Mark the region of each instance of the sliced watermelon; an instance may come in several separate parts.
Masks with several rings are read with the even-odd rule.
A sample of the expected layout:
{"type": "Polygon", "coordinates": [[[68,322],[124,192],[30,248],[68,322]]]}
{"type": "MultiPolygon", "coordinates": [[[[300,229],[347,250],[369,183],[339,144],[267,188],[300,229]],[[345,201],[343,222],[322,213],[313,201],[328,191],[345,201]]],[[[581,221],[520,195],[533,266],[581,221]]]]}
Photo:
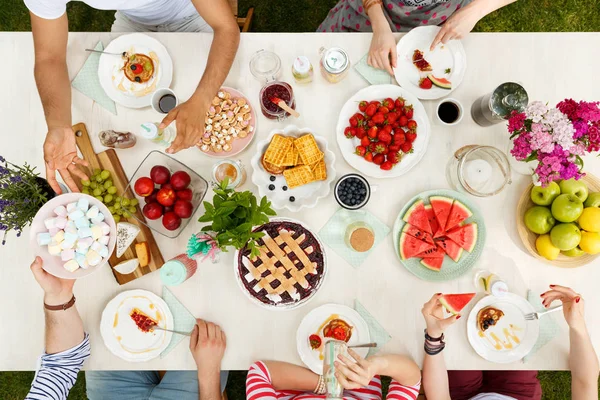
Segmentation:
{"type": "Polygon", "coordinates": [[[441,248],[436,246],[436,248],[427,250],[423,252],[416,255],[415,257],[426,258],[444,258],[445,252],[441,248]]]}
{"type": "Polygon", "coordinates": [[[463,221],[472,216],[472,212],[468,207],[458,200],[455,200],[453,204],[445,226],[445,231],[447,232],[456,226],[463,221]]]}
{"type": "Polygon", "coordinates": [[[444,238],[436,242],[437,246],[449,256],[454,262],[458,262],[462,256],[463,250],[461,247],[450,239],[444,238]]]}
{"type": "Polygon", "coordinates": [[[424,258],[420,261],[422,265],[429,269],[437,272],[441,270],[443,263],[444,258],[424,258]]]}
{"type": "Polygon", "coordinates": [[[432,231],[432,233],[436,233],[439,229],[439,224],[436,217],[433,209],[431,205],[426,205],[425,208],[426,211],[428,216],[428,220],[432,231]]]}
{"type": "Polygon", "coordinates": [[[428,220],[428,216],[424,204],[422,200],[417,200],[406,212],[403,217],[403,220],[408,223],[430,234],[433,234],[431,227],[428,220]]]}
{"type": "MultiPolygon", "coordinates": [[[[430,204],[432,207],[434,212],[440,228],[445,228],[454,200],[451,198],[443,196],[431,196],[429,199],[430,204]]],[[[438,234],[435,231],[434,234],[438,234]]]]}
{"type": "Polygon", "coordinates": [[[415,238],[403,232],[400,237],[399,247],[401,258],[404,260],[415,256],[418,254],[430,249],[434,249],[435,245],[430,244],[415,238]]]}
{"type": "Polygon", "coordinates": [[[437,232],[434,233],[433,238],[435,239],[444,237],[446,233],[444,229],[441,228],[443,227],[439,227],[437,231],[437,232]]]}
{"type": "Polygon", "coordinates": [[[460,313],[461,310],[475,297],[475,293],[464,293],[462,294],[444,294],[440,299],[441,304],[445,307],[448,312],[455,315],[460,313]]]}
{"type": "Polygon", "coordinates": [[[445,235],[454,242],[468,252],[472,252],[475,247],[477,241],[478,233],[478,227],[477,223],[472,223],[460,226],[451,230],[445,235]]]}
{"type": "Polygon", "coordinates": [[[406,223],[402,230],[402,232],[404,232],[411,236],[412,236],[420,240],[423,240],[427,242],[427,243],[434,244],[433,238],[432,238],[431,234],[428,233],[416,227],[415,227],[408,223],[406,223]]]}

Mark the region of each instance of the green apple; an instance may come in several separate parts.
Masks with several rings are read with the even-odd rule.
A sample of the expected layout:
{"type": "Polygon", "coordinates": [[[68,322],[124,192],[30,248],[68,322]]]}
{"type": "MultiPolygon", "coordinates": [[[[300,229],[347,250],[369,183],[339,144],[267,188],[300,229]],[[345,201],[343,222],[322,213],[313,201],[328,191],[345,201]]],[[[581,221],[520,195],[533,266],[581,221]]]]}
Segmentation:
{"type": "Polygon", "coordinates": [[[588,189],[585,183],[581,180],[576,180],[573,178],[561,181],[559,185],[562,194],[572,194],[578,197],[580,201],[584,202],[588,196],[588,189]]]}
{"type": "Polygon", "coordinates": [[[556,222],[552,215],[551,211],[547,207],[539,206],[535,206],[527,210],[525,214],[524,219],[525,224],[529,230],[537,234],[543,234],[547,233],[552,229],[556,222]]]}
{"type": "Polygon", "coordinates": [[[571,257],[579,257],[585,254],[587,254],[578,246],[576,246],[576,247],[570,250],[561,252],[566,256],[571,257]]]}
{"type": "Polygon", "coordinates": [[[566,251],[571,250],[577,246],[578,246],[581,240],[581,231],[575,224],[571,223],[561,224],[555,225],[552,229],[550,233],[551,240],[553,245],[558,248],[562,251],[566,251]]]}
{"type": "Polygon", "coordinates": [[[589,193],[587,198],[584,203],[585,208],[586,207],[600,207],[600,192],[591,192],[593,193],[589,193]]]}
{"type": "Polygon", "coordinates": [[[557,196],[561,194],[561,191],[559,186],[556,182],[552,181],[547,187],[538,186],[534,186],[531,192],[531,199],[535,204],[543,206],[550,206],[557,196]]]}
{"type": "Polygon", "coordinates": [[[573,222],[577,220],[583,211],[583,203],[579,198],[572,194],[560,194],[553,202],[551,208],[552,214],[554,218],[558,221],[563,222],[573,222]]]}

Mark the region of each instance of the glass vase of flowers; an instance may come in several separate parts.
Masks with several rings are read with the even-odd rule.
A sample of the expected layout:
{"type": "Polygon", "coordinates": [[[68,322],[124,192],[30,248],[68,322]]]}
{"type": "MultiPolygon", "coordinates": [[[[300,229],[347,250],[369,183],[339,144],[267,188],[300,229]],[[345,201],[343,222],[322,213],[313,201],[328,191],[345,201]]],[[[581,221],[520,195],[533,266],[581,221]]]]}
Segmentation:
{"type": "Polygon", "coordinates": [[[566,99],[558,103],[555,109],[539,101],[532,102],[526,108],[524,112],[513,111],[508,121],[508,131],[513,144],[510,152],[516,160],[534,164],[532,167],[534,183],[545,186],[554,181],[570,179],[579,179],[584,176],[582,156],[600,150],[600,102],[575,101],[571,99],[566,99]]]}

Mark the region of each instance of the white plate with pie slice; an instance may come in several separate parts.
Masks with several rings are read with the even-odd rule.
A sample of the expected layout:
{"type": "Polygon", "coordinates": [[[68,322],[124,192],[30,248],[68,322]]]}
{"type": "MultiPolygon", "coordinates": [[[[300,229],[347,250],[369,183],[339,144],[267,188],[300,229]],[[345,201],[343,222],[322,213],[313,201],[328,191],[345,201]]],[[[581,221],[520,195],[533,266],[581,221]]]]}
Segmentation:
{"type": "MultiPolygon", "coordinates": [[[[347,343],[349,345],[354,345],[370,343],[371,341],[368,325],[358,312],[351,308],[343,305],[335,304],[326,304],[310,311],[303,319],[298,327],[296,340],[297,344],[297,350],[304,364],[316,374],[322,375],[323,371],[323,347],[328,338],[324,337],[324,330],[331,321],[337,319],[341,320],[348,324],[351,328],[351,335],[347,343]],[[318,349],[313,349],[309,341],[309,337],[314,334],[319,335],[321,341],[321,345],[318,349]]],[[[356,348],[355,351],[363,358],[367,356],[368,352],[368,348],[356,348]]]]}
{"type": "Polygon", "coordinates": [[[472,347],[482,358],[495,363],[512,363],[520,360],[530,352],[537,341],[539,334],[539,320],[525,320],[524,315],[535,312],[534,307],[524,298],[512,293],[507,293],[504,297],[487,296],[480,300],[471,311],[467,323],[467,329],[468,339],[472,347]],[[504,315],[494,324],[484,331],[480,330],[478,323],[478,312],[487,307],[492,307],[502,311],[504,315]]]}
{"type": "Polygon", "coordinates": [[[460,40],[452,40],[445,44],[439,44],[432,52],[430,48],[431,44],[441,28],[437,26],[426,26],[413,29],[401,38],[397,44],[397,66],[394,71],[396,80],[399,85],[415,95],[420,99],[438,99],[446,96],[461,84],[467,68],[467,62],[465,50],[460,40]],[[429,73],[438,78],[445,78],[453,84],[450,90],[434,86],[430,89],[423,89],[419,87],[419,80],[429,73]],[[413,63],[413,55],[416,49],[423,53],[423,58],[431,65],[432,71],[422,73],[413,63]]]}
{"type": "Polygon", "coordinates": [[[131,290],[120,293],[107,304],[102,314],[100,328],[102,337],[107,348],[115,355],[127,361],[134,362],[143,362],[158,357],[171,341],[172,333],[160,330],[155,330],[148,332],[144,332],[138,328],[130,315],[133,310],[137,309],[157,322],[158,326],[172,330],[174,326],[173,316],[169,308],[162,298],[151,292],[144,290],[131,290]]]}

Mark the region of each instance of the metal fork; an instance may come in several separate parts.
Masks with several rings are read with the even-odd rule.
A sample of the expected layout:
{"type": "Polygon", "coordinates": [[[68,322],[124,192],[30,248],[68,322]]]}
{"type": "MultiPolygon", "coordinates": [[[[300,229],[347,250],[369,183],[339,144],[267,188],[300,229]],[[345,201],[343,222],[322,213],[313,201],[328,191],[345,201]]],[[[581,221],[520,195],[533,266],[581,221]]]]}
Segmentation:
{"type": "Polygon", "coordinates": [[[98,53],[112,55],[124,57],[127,55],[127,52],[117,53],[115,53],[103,51],[92,49],[85,49],[85,51],[98,53]]]}
{"type": "Polygon", "coordinates": [[[347,347],[351,348],[373,348],[377,347],[377,343],[373,342],[370,343],[354,345],[350,346],[347,347]]]}
{"type": "Polygon", "coordinates": [[[186,332],[171,330],[163,328],[157,325],[153,325],[150,329],[156,329],[160,330],[174,333],[187,336],[191,336],[191,332],[186,332]]]}
{"type": "Polygon", "coordinates": [[[524,316],[526,320],[535,320],[540,319],[543,315],[558,311],[563,309],[563,305],[560,305],[560,306],[549,309],[545,311],[531,313],[524,316]]]}

